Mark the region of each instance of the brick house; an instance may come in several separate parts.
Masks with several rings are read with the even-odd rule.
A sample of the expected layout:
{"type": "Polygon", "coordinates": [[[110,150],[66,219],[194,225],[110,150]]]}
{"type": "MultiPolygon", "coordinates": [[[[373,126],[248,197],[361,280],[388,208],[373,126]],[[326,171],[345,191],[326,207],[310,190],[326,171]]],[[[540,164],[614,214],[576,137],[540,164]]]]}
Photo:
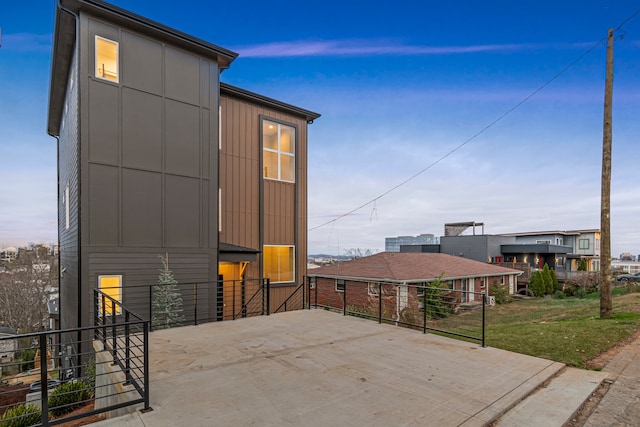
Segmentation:
{"type": "Polygon", "coordinates": [[[418,307],[429,284],[439,280],[444,288],[450,290],[445,296],[449,303],[457,305],[482,301],[482,293],[488,294],[491,287],[499,284],[508,285],[510,295],[515,292],[517,280],[522,271],[439,253],[407,253],[384,252],[374,255],[313,269],[308,272],[312,302],[336,308],[344,308],[345,295],[348,295],[347,306],[365,308],[377,305],[384,311],[398,314],[407,307],[418,307]]]}

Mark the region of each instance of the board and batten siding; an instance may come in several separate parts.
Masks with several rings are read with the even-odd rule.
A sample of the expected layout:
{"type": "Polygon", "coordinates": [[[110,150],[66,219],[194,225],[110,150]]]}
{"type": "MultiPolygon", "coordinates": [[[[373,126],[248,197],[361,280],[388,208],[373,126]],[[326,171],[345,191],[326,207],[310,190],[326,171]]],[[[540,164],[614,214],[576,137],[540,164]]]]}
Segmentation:
{"type": "Polygon", "coordinates": [[[99,275],[116,274],[123,276],[123,286],[156,283],[161,263],[159,255],[170,254],[170,267],[179,282],[188,281],[211,282],[217,278],[218,128],[218,98],[219,70],[216,57],[206,57],[86,14],[80,13],[80,63],[81,139],[81,209],[83,213],[80,234],[82,243],[81,266],[83,325],[91,322],[92,289],[97,288],[99,275]],[[115,82],[94,77],[95,35],[119,42],[119,81],[115,82]]]}
{"type": "MultiPolygon", "coordinates": [[[[262,245],[294,245],[296,258],[296,284],[301,284],[306,271],[307,239],[307,124],[306,119],[235,98],[231,95],[222,93],[220,97],[221,113],[220,186],[222,192],[220,241],[231,244],[262,250],[262,245]],[[263,179],[260,166],[262,157],[261,140],[261,117],[295,126],[297,139],[296,152],[296,183],[291,183],[263,179]]],[[[263,277],[258,265],[249,265],[247,278],[263,277]]],[[[287,291],[280,292],[285,295],[287,291]]]]}

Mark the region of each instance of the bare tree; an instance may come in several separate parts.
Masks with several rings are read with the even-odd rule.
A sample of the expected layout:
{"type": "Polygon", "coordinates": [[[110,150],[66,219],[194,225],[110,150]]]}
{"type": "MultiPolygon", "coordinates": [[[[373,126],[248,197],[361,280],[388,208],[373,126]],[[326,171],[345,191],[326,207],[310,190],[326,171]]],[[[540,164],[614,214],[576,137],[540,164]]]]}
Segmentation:
{"type": "Polygon", "coordinates": [[[377,251],[372,249],[356,248],[353,248],[345,250],[345,256],[350,258],[353,259],[361,258],[370,256],[375,254],[377,251]]]}
{"type": "Polygon", "coordinates": [[[40,247],[36,247],[31,250],[27,249],[22,252],[17,260],[8,264],[5,272],[0,273],[0,323],[22,333],[26,333],[41,330],[48,316],[47,303],[51,294],[57,292],[57,258],[51,255],[40,247]]]}

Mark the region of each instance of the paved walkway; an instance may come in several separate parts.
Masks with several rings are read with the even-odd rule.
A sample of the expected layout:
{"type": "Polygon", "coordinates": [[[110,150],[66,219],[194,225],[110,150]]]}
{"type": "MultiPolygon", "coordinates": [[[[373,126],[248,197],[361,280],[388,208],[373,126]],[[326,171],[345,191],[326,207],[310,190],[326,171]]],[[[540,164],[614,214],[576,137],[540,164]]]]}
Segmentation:
{"type": "Polygon", "coordinates": [[[586,427],[619,426],[640,426],[640,335],[633,342],[627,345],[604,367],[603,372],[609,373],[609,380],[613,381],[612,385],[584,425],[586,427]]]}
{"type": "Polygon", "coordinates": [[[452,339],[320,310],[304,310],[268,316],[157,331],[150,334],[151,412],[134,414],[101,422],[96,426],[161,426],[178,425],[201,426],[328,426],[351,425],[384,426],[483,426],[495,420],[563,369],[560,363],[452,339]]]}

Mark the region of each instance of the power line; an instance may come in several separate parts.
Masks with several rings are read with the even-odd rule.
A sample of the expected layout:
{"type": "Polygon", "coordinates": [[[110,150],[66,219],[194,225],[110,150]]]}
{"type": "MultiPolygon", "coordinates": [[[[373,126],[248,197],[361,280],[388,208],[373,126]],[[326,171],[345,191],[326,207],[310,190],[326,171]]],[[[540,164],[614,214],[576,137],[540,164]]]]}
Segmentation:
{"type": "MultiPolygon", "coordinates": [[[[427,166],[416,173],[378,196],[359,206],[349,211],[319,225],[308,229],[308,231],[312,231],[334,223],[341,219],[350,215],[373,203],[413,180],[468,144],[524,104],[574,66],[606,40],[607,36],[604,36],[592,46],[539,87],[486,126],[466,140],[427,166]]],[[[625,24],[640,14],[640,9],[639,9],[617,26],[617,30],[621,29],[625,24]]]]}

